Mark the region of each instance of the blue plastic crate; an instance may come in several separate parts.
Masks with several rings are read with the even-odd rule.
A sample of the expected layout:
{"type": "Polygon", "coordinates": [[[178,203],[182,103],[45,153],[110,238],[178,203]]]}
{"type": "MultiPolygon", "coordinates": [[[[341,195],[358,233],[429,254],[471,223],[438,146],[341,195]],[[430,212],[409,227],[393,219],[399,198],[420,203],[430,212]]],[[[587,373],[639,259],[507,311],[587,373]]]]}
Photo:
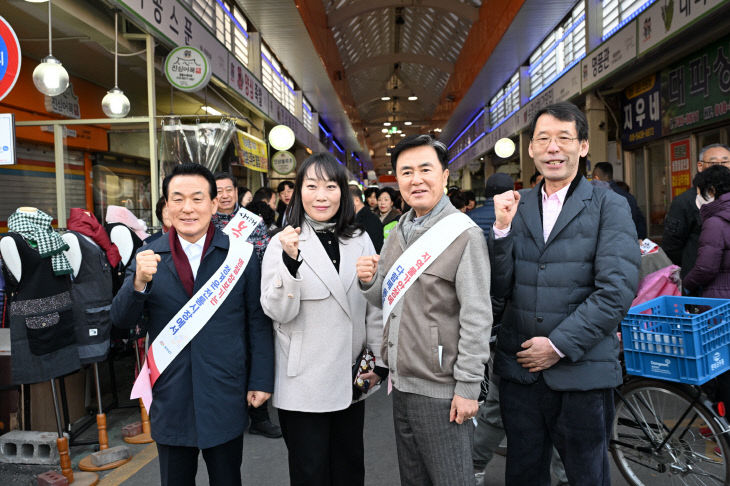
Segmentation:
{"type": "Polygon", "coordinates": [[[730,300],[671,296],[663,296],[631,308],[621,324],[626,369],[628,374],[691,384],[702,384],[730,369],[730,300]]]}

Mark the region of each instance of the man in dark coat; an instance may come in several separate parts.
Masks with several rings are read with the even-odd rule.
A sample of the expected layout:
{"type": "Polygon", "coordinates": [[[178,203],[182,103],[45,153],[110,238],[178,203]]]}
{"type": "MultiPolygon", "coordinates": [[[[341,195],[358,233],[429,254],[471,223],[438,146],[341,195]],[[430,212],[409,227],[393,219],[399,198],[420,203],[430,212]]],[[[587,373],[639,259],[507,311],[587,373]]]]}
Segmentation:
{"type": "Polygon", "coordinates": [[[355,206],[355,223],[361,225],[368,234],[378,255],[382,248],[384,240],[383,227],[379,219],[370,209],[366,207],[363,201],[363,194],[360,188],[354,185],[350,185],[349,190],[355,206]]]}
{"type": "Polygon", "coordinates": [[[486,239],[488,240],[491,229],[495,219],[493,196],[500,194],[506,191],[513,189],[514,183],[512,179],[508,174],[501,173],[497,173],[490,176],[487,180],[485,190],[485,196],[486,200],[483,205],[468,212],[467,214],[483,231],[486,239]]]}
{"type": "MultiPolygon", "coordinates": [[[[661,246],[673,263],[681,267],[680,275],[683,279],[694,265],[697,257],[698,243],[701,230],[701,221],[698,206],[696,205],[697,189],[693,186],[675,198],[671,204],[665,220],[663,237],[661,246]]],[[[730,168],[730,147],[723,144],[711,144],[703,148],[700,152],[697,164],[697,173],[701,172],[706,168],[716,164],[722,164],[730,168]]]]}
{"type": "Polygon", "coordinates": [[[595,164],[592,176],[593,180],[599,180],[608,183],[611,189],[618,194],[627,199],[631,213],[631,216],[635,226],[638,238],[643,241],[647,236],[647,229],[646,220],[634,196],[625,190],[618,186],[613,178],[613,166],[608,162],[599,162],[595,164]]]}
{"type": "Polygon", "coordinates": [[[494,361],[494,370],[501,378],[499,390],[502,415],[508,441],[506,485],[550,485],[549,465],[553,444],[560,453],[570,484],[610,485],[608,455],[608,443],[613,415],[613,388],[621,384],[622,374],[618,359],[619,345],[615,330],[632,302],[638,284],[640,253],[637,236],[626,199],[606,188],[595,187],[578,174],[579,159],[588,153],[588,125],[585,115],[572,103],[558,103],[539,110],[531,122],[529,153],[545,180],[522,199],[515,190],[494,196],[496,220],[493,230],[494,261],[493,272],[493,294],[507,298],[494,361]]]}
{"type": "MultiPolygon", "coordinates": [[[[243,272],[215,314],[162,372],[152,388],[153,398],[150,413],[153,439],[157,442],[162,485],[195,485],[198,452],[202,450],[211,484],[241,486],[241,474],[243,433],[247,423],[247,403],[257,407],[265,403],[273,389],[273,341],[271,321],[265,316],[260,305],[260,266],[258,260],[252,252],[243,272]]],[[[211,172],[198,164],[181,164],[163,182],[163,191],[172,225],[168,236],[161,237],[136,255],[135,262],[127,269],[125,282],[112,303],[112,321],[119,327],[132,327],[144,310],[149,312],[149,339],[154,340],[171,319],[223,264],[229,249],[229,238],[210,222],[217,207],[216,184],[211,172]]]]}

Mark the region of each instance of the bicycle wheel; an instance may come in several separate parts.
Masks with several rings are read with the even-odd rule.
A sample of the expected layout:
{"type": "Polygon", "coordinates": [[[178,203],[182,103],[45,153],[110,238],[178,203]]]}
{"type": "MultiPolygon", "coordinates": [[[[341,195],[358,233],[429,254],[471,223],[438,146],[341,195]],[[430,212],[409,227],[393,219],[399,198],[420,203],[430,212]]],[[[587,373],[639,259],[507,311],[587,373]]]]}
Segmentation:
{"type": "Polygon", "coordinates": [[[714,420],[715,414],[701,403],[697,402],[689,408],[693,400],[686,390],[674,384],[650,380],[636,380],[619,389],[624,399],[616,398],[616,410],[612,430],[611,451],[615,461],[622,474],[629,483],[636,486],[663,485],[730,485],[730,466],[728,459],[730,452],[726,439],[721,435],[722,427],[714,420]],[[658,447],[670,436],[663,446],[658,447]]]}

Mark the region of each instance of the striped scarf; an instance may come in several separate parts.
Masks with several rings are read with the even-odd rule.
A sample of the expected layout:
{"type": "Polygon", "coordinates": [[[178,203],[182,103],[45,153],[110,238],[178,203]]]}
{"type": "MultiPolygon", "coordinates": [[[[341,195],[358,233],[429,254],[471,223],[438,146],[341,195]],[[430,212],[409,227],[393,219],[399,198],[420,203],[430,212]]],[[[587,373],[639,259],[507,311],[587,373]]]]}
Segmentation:
{"type": "Polygon", "coordinates": [[[69,249],[69,247],[59,234],[54,231],[51,225],[52,217],[38,209],[35,213],[22,212],[17,209],[8,219],[8,229],[13,232],[18,233],[26,239],[36,244],[41,258],[49,258],[50,256],[54,274],[58,276],[72,273],[72,268],[63,252],[69,249]]]}

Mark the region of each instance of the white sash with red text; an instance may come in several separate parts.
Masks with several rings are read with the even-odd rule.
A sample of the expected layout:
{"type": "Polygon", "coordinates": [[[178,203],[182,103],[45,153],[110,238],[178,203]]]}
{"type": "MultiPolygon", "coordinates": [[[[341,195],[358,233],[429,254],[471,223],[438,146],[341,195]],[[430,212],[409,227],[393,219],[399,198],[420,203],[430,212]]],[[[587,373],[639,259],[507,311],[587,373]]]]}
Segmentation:
{"type": "Polygon", "coordinates": [[[410,287],[440,254],[461,234],[467,229],[477,226],[471,218],[460,212],[444,217],[420,237],[398,258],[385,275],[382,287],[382,298],[383,320],[384,326],[393,308],[410,287]]]}
{"type": "Polygon", "coordinates": [[[173,317],[152,343],[147,353],[145,362],[134,384],[130,398],[142,398],[148,412],[152,401],[152,386],[173,360],[207,323],[227,298],[238,281],[250,259],[253,251],[253,245],[245,242],[262,218],[242,208],[222,231],[229,236],[230,243],[228,253],[223,263],[210,278],[173,317]]]}

